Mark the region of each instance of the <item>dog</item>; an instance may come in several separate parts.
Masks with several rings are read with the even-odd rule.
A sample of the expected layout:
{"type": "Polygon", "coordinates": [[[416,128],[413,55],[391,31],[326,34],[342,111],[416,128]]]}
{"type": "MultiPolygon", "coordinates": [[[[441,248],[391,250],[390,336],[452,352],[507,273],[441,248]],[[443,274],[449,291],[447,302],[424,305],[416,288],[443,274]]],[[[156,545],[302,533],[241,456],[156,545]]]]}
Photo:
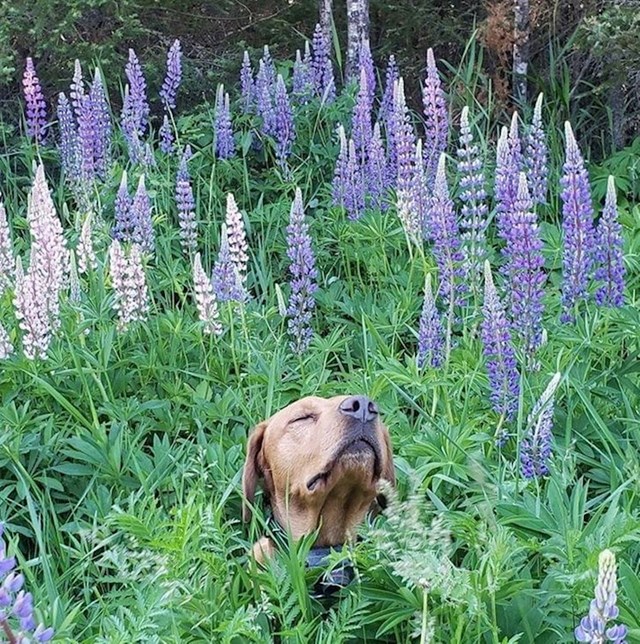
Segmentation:
{"type": "MultiPolygon", "coordinates": [[[[249,521],[257,487],[261,483],[275,522],[295,540],[318,531],[315,548],[340,546],[351,540],[368,510],[375,505],[379,480],[384,480],[395,486],[395,477],[389,432],[381,421],[377,405],[365,395],[328,397],[306,397],[291,404],[256,426],[249,437],[242,479],[244,500],[243,519],[249,521]]],[[[252,556],[259,563],[263,563],[274,554],[277,545],[266,535],[253,544],[252,556]]]]}

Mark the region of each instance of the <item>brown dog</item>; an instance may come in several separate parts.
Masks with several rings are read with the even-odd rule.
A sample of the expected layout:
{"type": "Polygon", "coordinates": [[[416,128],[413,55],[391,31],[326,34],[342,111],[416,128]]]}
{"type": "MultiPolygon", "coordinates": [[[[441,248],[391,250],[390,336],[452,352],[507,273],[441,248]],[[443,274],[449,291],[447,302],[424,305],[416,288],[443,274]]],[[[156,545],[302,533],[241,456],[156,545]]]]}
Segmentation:
{"type": "MultiPolygon", "coordinates": [[[[308,397],[293,403],[256,426],[249,439],[243,474],[243,491],[245,499],[243,518],[248,521],[258,481],[262,482],[275,519],[295,539],[319,530],[316,546],[342,545],[353,536],[354,531],[376,498],[378,481],[383,478],[395,485],[395,478],[389,433],[380,420],[377,405],[365,396],[338,396],[328,399],[308,397]]],[[[263,537],[253,547],[253,555],[260,563],[274,552],[275,546],[269,538],[263,537]]]]}

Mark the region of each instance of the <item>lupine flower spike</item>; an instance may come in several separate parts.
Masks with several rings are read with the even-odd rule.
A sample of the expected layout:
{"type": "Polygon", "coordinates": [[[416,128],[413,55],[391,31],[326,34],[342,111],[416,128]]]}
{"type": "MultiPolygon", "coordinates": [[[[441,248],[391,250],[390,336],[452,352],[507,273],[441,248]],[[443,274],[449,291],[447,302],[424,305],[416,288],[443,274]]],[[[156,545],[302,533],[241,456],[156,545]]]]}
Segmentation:
{"type": "Polygon", "coordinates": [[[561,373],[556,373],[551,380],[540,398],[536,403],[528,417],[526,433],[520,446],[520,457],[522,476],[527,479],[532,479],[545,476],[549,473],[549,461],[552,450],[552,431],[554,407],[554,397],[561,377],[561,373]]]}
{"type": "Polygon", "coordinates": [[[593,212],[588,174],[570,124],[565,122],[566,156],[560,183],[562,188],[561,197],[563,204],[563,278],[562,293],[563,313],[560,319],[564,322],[573,321],[575,308],[579,301],[587,299],[589,281],[593,265],[595,240],[593,224],[593,212]]]}
{"type": "Polygon", "coordinates": [[[425,142],[424,147],[425,171],[428,187],[431,188],[435,179],[436,171],[440,156],[445,150],[447,145],[449,124],[447,102],[433,54],[433,50],[430,47],[427,51],[427,76],[422,91],[425,120],[425,142]]]}
{"type": "Polygon", "coordinates": [[[218,335],[222,334],[223,329],[219,319],[219,313],[215,295],[211,281],[203,270],[200,253],[196,253],[193,262],[193,278],[195,299],[200,321],[203,323],[203,329],[204,333],[218,335]]]}
{"type": "Polygon", "coordinates": [[[22,333],[22,344],[25,357],[30,360],[38,358],[44,360],[48,357],[48,351],[52,337],[52,329],[45,297],[41,287],[41,282],[36,271],[31,269],[25,274],[22,265],[21,258],[16,259],[14,299],[15,314],[18,321],[18,325],[22,333]]]}
{"type": "Polygon", "coordinates": [[[365,70],[363,67],[360,71],[359,90],[352,118],[352,136],[356,150],[359,167],[365,166],[366,161],[366,154],[368,146],[372,136],[371,112],[372,108],[372,100],[368,86],[369,81],[365,70]]]}
{"type": "Polygon", "coordinates": [[[247,50],[244,51],[243,62],[241,68],[240,75],[242,102],[243,110],[244,114],[249,114],[254,110],[255,96],[255,87],[253,77],[253,71],[249,55],[247,50]]]}
{"type": "Polygon", "coordinates": [[[8,333],[4,326],[0,324],[0,360],[6,359],[14,353],[14,348],[8,333]]]}
{"type": "Polygon", "coordinates": [[[624,285],[625,269],[623,259],[623,246],[622,227],[618,220],[615,183],[613,175],[609,177],[605,204],[596,231],[596,260],[597,266],[594,279],[600,284],[595,294],[595,299],[598,305],[602,306],[621,307],[624,303],[624,285]]]}
{"type": "Polygon", "coordinates": [[[327,103],[332,102],[335,98],[335,85],[332,62],[330,57],[331,45],[325,36],[321,26],[317,24],[314,31],[313,38],[313,59],[312,66],[315,90],[316,96],[320,97],[322,102],[327,103]]]}
{"type": "Polygon", "coordinates": [[[212,280],[213,291],[218,302],[222,303],[233,301],[242,302],[246,299],[240,276],[231,256],[229,244],[229,236],[227,230],[227,226],[223,224],[221,230],[219,253],[213,269],[212,280]]]}
{"type": "Polygon", "coordinates": [[[36,73],[32,58],[28,56],[26,63],[23,79],[23,87],[26,106],[26,115],[27,133],[29,137],[34,139],[39,144],[44,143],[46,131],[46,106],[40,83],[36,73]]]}
{"type": "Polygon", "coordinates": [[[193,253],[196,248],[197,227],[195,209],[195,203],[187,163],[191,155],[191,151],[190,146],[186,146],[182,156],[176,178],[176,187],[175,196],[178,213],[178,217],[180,229],[180,240],[184,252],[188,254],[193,253]]]}
{"type": "Polygon", "coordinates": [[[385,85],[383,97],[380,106],[378,120],[384,124],[386,130],[388,130],[391,117],[393,112],[394,96],[394,86],[399,77],[398,68],[394,56],[391,55],[388,61],[385,78],[385,85]]]}
{"type": "Polygon", "coordinates": [[[548,152],[545,133],[542,122],[542,107],[543,95],[541,92],[536,102],[532,119],[526,141],[525,167],[532,198],[534,203],[541,204],[546,203],[548,166],[548,152]]]}
{"type": "Polygon", "coordinates": [[[368,197],[370,201],[370,206],[374,209],[383,210],[387,206],[383,200],[385,191],[388,185],[388,179],[384,145],[382,139],[379,123],[376,123],[373,130],[373,134],[369,142],[367,156],[366,181],[368,197]]]}
{"type": "Polygon", "coordinates": [[[227,197],[226,212],[226,222],[229,246],[229,251],[232,262],[239,277],[242,288],[244,290],[247,276],[248,254],[248,247],[243,219],[232,193],[228,193],[227,197]]]}
{"type": "Polygon", "coordinates": [[[137,244],[132,244],[127,255],[118,240],[113,239],[109,250],[110,268],[110,274],[115,295],[114,306],[118,314],[118,331],[125,331],[132,322],[146,320],[149,306],[148,301],[148,291],[145,274],[142,262],[141,247],[137,244]]]}
{"type": "Polygon", "coordinates": [[[128,190],[128,182],[126,169],[124,170],[121,177],[121,181],[114,202],[114,210],[115,224],[113,230],[113,237],[122,242],[127,241],[131,241],[135,225],[131,208],[132,200],[128,190]]]}
{"type": "Polygon", "coordinates": [[[228,93],[224,93],[224,86],[219,84],[216,97],[215,124],[215,149],[217,158],[222,159],[228,159],[234,156],[235,152],[235,145],[232,126],[229,98],[228,93]]]}
{"type": "Polygon", "coordinates": [[[517,194],[519,179],[519,174],[523,169],[523,161],[518,130],[518,112],[513,112],[510,129],[503,128],[498,142],[495,177],[495,195],[497,210],[497,225],[499,234],[503,236],[509,215],[512,210],[517,194]]]}
{"type": "Polygon", "coordinates": [[[171,123],[167,114],[165,112],[163,119],[163,123],[159,130],[160,142],[160,149],[165,154],[169,154],[173,151],[174,140],[173,129],[171,123]]]}
{"type": "Polygon", "coordinates": [[[175,109],[177,92],[180,84],[182,75],[181,60],[181,47],[180,42],[177,38],[168,51],[167,60],[167,69],[165,78],[160,92],[160,96],[166,109],[175,109]]]}
{"type": "Polygon", "coordinates": [[[311,99],[314,91],[311,64],[311,55],[308,40],[305,44],[305,57],[301,58],[300,50],[296,50],[296,60],[294,64],[292,87],[292,95],[297,104],[302,105],[308,103],[311,99]]]}
{"type": "Polygon", "coordinates": [[[286,160],[290,156],[295,138],[295,128],[293,118],[293,112],[290,103],[286,87],[282,76],[278,74],[276,85],[274,104],[275,110],[275,127],[276,155],[280,168],[286,168],[286,160]]]}
{"type": "Polygon", "coordinates": [[[483,320],[481,326],[481,333],[483,348],[491,391],[490,398],[493,410],[501,416],[496,437],[497,442],[500,446],[505,442],[507,435],[502,428],[503,421],[512,419],[517,409],[519,394],[519,375],[516,364],[516,360],[504,306],[498,295],[493,279],[489,262],[485,260],[485,282],[483,312],[483,320]]]}
{"type": "Polygon", "coordinates": [[[267,71],[264,64],[261,59],[256,80],[256,102],[257,112],[262,120],[261,132],[266,136],[274,136],[276,131],[276,122],[273,107],[272,87],[269,83],[267,71]]]}
{"type": "Polygon", "coordinates": [[[445,335],[443,326],[441,316],[437,309],[431,283],[431,275],[429,274],[426,279],[423,305],[419,323],[418,340],[417,365],[419,369],[423,369],[427,365],[436,368],[442,365],[444,358],[445,335]]]}
{"type": "Polygon", "coordinates": [[[597,643],[612,642],[616,644],[626,644],[627,627],[621,624],[615,624],[606,628],[609,622],[617,619],[619,612],[617,605],[617,570],[615,554],[610,550],[606,549],[599,554],[599,562],[598,582],[595,588],[595,598],[591,602],[589,613],[581,621],[574,633],[577,642],[588,642],[597,643]]]}
{"type": "Polygon", "coordinates": [[[291,263],[289,269],[291,276],[291,293],[287,310],[289,318],[288,329],[292,338],[291,347],[294,352],[299,355],[308,349],[312,335],[311,320],[315,304],[314,294],[317,289],[317,274],[308,226],[305,220],[304,208],[300,189],[296,188],[294,201],[291,208],[289,224],[287,228],[287,255],[291,263]]]}
{"type": "Polygon", "coordinates": [[[155,250],[155,236],[152,219],[152,205],[145,186],[145,176],[141,175],[139,179],[138,185],[131,204],[131,219],[134,226],[133,228],[132,241],[140,246],[140,250],[152,254],[155,250]]]}
{"type": "Polygon", "coordinates": [[[369,102],[372,107],[376,89],[376,78],[374,65],[370,48],[369,40],[365,38],[362,40],[359,53],[359,70],[364,70],[366,78],[369,95],[369,102]]]}
{"type": "Polygon", "coordinates": [[[149,118],[150,110],[147,100],[146,85],[141,66],[133,49],[129,49],[129,59],[125,68],[128,84],[125,89],[121,120],[123,132],[128,144],[131,160],[138,163],[142,158],[142,142],[149,118]]]}
{"type": "Polygon", "coordinates": [[[65,94],[61,92],[58,97],[57,112],[59,132],[59,147],[61,160],[66,180],[73,185],[78,180],[77,147],[77,130],[71,106],[65,94]]]}
{"type": "Polygon", "coordinates": [[[92,231],[93,211],[90,210],[87,215],[83,223],[76,250],[77,264],[78,273],[83,274],[89,272],[89,270],[96,270],[98,266],[97,259],[93,246],[92,235],[92,231]]]}
{"type": "Polygon", "coordinates": [[[4,205],[0,198],[0,298],[4,294],[5,290],[12,285],[14,278],[14,270],[15,262],[13,254],[13,248],[11,240],[11,235],[4,205]]]}
{"type": "Polygon", "coordinates": [[[347,187],[348,156],[349,156],[348,144],[344,127],[341,123],[338,128],[338,136],[340,147],[335,169],[334,173],[334,177],[332,185],[332,201],[334,205],[344,206],[347,187]]]}
{"type": "Polygon", "coordinates": [[[112,127],[109,107],[100,70],[96,68],[89,96],[89,107],[92,113],[91,121],[94,127],[92,153],[95,171],[100,178],[104,180],[108,174],[111,158],[111,145],[112,127]]]}

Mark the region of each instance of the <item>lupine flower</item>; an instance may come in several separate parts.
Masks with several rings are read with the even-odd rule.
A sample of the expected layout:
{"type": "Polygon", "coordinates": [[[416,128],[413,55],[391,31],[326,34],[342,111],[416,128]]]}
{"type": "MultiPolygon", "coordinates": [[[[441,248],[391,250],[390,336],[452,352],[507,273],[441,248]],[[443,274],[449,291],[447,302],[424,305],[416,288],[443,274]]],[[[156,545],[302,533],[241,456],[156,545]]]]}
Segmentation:
{"type": "Polygon", "coordinates": [[[180,42],[177,38],[168,51],[167,60],[167,69],[165,78],[161,89],[159,93],[166,109],[175,109],[177,92],[181,81],[182,72],[181,65],[181,49],[180,42]]]}
{"type": "Polygon", "coordinates": [[[15,261],[13,255],[13,248],[11,240],[11,235],[4,205],[0,198],[0,298],[9,287],[13,282],[15,261]]]}
{"type": "Polygon", "coordinates": [[[42,144],[45,140],[46,128],[46,106],[40,83],[34,67],[32,57],[26,58],[26,65],[23,77],[23,86],[26,108],[27,135],[35,140],[38,144],[42,144]]]}
{"type": "Polygon", "coordinates": [[[532,198],[535,203],[541,204],[546,202],[548,166],[548,152],[545,132],[542,123],[542,106],[543,94],[540,93],[536,102],[532,120],[526,140],[526,152],[524,161],[532,198]]]}
{"type": "Polygon", "coordinates": [[[276,156],[281,167],[285,167],[286,159],[290,156],[296,133],[293,118],[293,114],[286,88],[284,81],[280,74],[277,79],[274,105],[275,111],[275,126],[276,156]]]}
{"type": "Polygon", "coordinates": [[[133,49],[129,49],[129,60],[124,69],[129,82],[125,90],[121,119],[123,132],[127,142],[131,159],[134,163],[140,161],[142,154],[141,142],[144,136],[150,112],[146,94],[146,84],[139,61],[133,49]]]}
{"type": "Polygon", "coordinates": [[[361,42],[359,53],[359,70],[364,70],[366,78],[366,84],[369,95],[369,103],[372,107],[375,95],[376,83],[375,69],[371,53],[369,40],[365,38],[361,42]]]}
{"type": "Polygon", "coordinates": [[[462,202],[461,225],[465,271],[470,278],[472,291],[476,293],[479,288],[479,280],[486,251],[486,245],[485,234],[487,226],[488,207],[486,201],[485,181],[480,150],[473,140],[473,136],[469,122],[469,109],[465,106],[461,113],[459,147],[457,151],[458,161],[457,165],[460,189],[460,198],[462,202]]]}
{"type": "Polygon", "coordinates": [[[431,275],[428,275],[426,280],[423,306],[419,322],[417,364],[418,368],[423,369],[428,363],[431,367],[436,368],[442,365],[444,358],[444,343],[445,336],[441,316],[437,309],[431,285],[431,275]]]}
{"type": "Polygon", "coordinates": [[[361,67],[360,74],[358,96],[354,107],[352,119],[352,135],[357,155],[359,165],[363,167],[366,162],[366,154],[368,146],[372,136],[372,126],[371,121],[372,101],[368,84],[367,74],[365,69],[361,67]]]}
{"type": "Polygon", "coordinates": [[[233,301],[243,302],[246,298],[246,293],[242,285],[242,279],[234,262],[231,255],[229,243],[229,236],[227,230],[227,226],[223,223],[221,231],[219,253],[213,269],[212,280],[212,286],[217,301],[221,303],[233,301]]]}
{"type": "Polygon", "coordinates": [[[82,274],[86,273],[90,270],[96,270],[98,266],[97,260],[93,246],[92,235],[92,229],[93,211],[90,210],[87,215],[83,223],[76,250],[78,268],[78,272],[82,274]]]}
{"type": "Polygon", "coordinates": [[[343,203],[349,219],[356,220],[360,218],[364,212],[365,206],[366,184],[363,170],[358,161],[358,157],[353,140],[349,138],[348,145],[348,153],[343,184],[344,188],[343,197],[343,203]]]}
{"type": "Polygon", "coordinates": [[[548,475],[549,471],[548,463],[552,452],[552,430],[554,407],[554,397],[561,377],[561,373],[556,373],[535,405],[528,417],[526,432],[520,447],[521,472],[524,478],[532,479],[548,475]]]}
{"type": "Polygon", "coordinates": [[[115,295],[114,308],[118,314],[118,330],[125,331],[131,323],[146,319],[149,307],[148,300],[148,290],[144,270],[142,263],[141,249],[138,244],[132,244],[127,255],[118,240],[114,239],[111,244],[109,251],[110,267],[110,274],[115,295]]]}
{"type": "Polygon", "coordinates": [[[14,348],[11,342],[9,335],[4,326],[0,324],[0,360],[6,359],[14,353],[14,348]]]}
{"type": "Polygon", "coordinates": [[[331,47],[330,43],[326,38],[320,25],[317,24],[314,31],[312,48],[313,52],[312,68],[316,95],[326,102],[332,102],[335,98],[335,85],[332,62],[330,56],[331,47]]]}
{"type": "Polygon", "coordinates": [[[31,637],[36,643],[48,642],[53,636],[54,632],[53,628],[45,628],[43,624],[37,625],[33,614],[33,595],[23,590],[24,576],[15,571],[16,563],[16,558],[6,556],[6,545],[2,537],[4,530],[4,525],[0,521],[0,631],[9,638],[9,642],[20,644],[29,642],[31,637]],[[15,618],[19,626],[19,630],[15,631],[16,627],[12,622],[15,618]]]}
{"type": "Polygon", "coordinates": [[[460,242],[452,200],[450,196],[446,177],[445,164],[446,158],[444,153],[440,155],[434,186],[429,205],[428,222],[429,239],[433,242],[433,251],[440,274],[440,292],[447,307],[451,306],[455,301],[456,291],[462,295],[464,287],[461,279],[455,280],[462,277],[461,267],[462,255],[460,248],[460,242]]]}
{"type": "MultiPolygon", "coordinates": [[[[481,333],[483,348],[491,390],[490,398],[494,411],[508,420],[512,418],[517,410],[519,394],[519,375],[516,364],[516,360],[504,306],[499,297],[492,277],[489,263],[485,260],[485,287],[481,333]]],[[[501,434],[498,438],[499,445],[503,442],[506,436],[501,434]]]]}
{"type": "MultiPolygon", "coordinates": [[[[78,249],[76,248],[76,253],[71,253],[69,271],[69,302],[80,302],[81,298],[81,286],[77,266],[76,256],[78,249]]],[[[79,316],[83,316],[81,312],[79,316]]]]}
{"type": "Polygon", "coordinates": [[[245,49],[240,73],[241,91],[243,110],[244,114],[250,114],[253,110],[255,102],[255,86],[253,78],[253,71],[249,55],[247,50],[245,49]]]}
{"type": "Polygon", "coordinates": [[[195,299],[200,321],[203,323],[203,331],[208,334],[222,335],[223,329],[219,319],[219,313],[215,295],[211,281],[204,271],[201,262],[200,253],[196,253],[193,263],[193,278],[195,299]]]}
{"type": "Polygon", "coordinates": [[[521,171],[517,196],[513,205],[513,210],[509,215],[505,232],[506,242],[503,252],[506,258],[505,270],[508,276],[512,325],[520,337],[526,355],[530,360],[542,341],[542,328],[544,285],[546,277],[543,269],[544,263],[542,252],[543,245],[529,192],[525,173],[521,171]]]}
{"type": "Polygon", "coordinates": [[[262,131],[265,136],[274,136],[276,129],[275,114],[273,109],[272,92],[272,88],[269,83],[266,69],[261,59],[256,81],[256,90],[257,112],[262,120],[262,131]]]}
{"type": "Polygon", "coordinates": [[[314,294],[317,289],[317,273],[308,226],[305,220],[304,208],[300,189],[296,188],[295,197],[291,208],[289,224],[287,228],[287,255],[291,263],[289,269],[291,276],[291,291],[287,313],[289,317],[288,329],[292,339],[290,346],[295,353],[299,355],[308,349],[312,336],[311,319],[315,305],[314,294]]]}
{"type": "Polygon", "coordinates": [[[347,187],[347,176],[349,156],[349,149],[345,131],[343,125],[339,125],[338,130],[338,134],[340,145],[340,150],[338,156],[334,173],[334,177],[332,185],[332,200],[334,205],[344,206],[347,187]]]}
{"type": "Polygon", "coordinates": [[[593,226],[593,212],[588,175],[570,124],[565,122],[566,156],[561,180],[563,209],[563,220],[562,224],[564,241],[563,256],[563,274],[562,301],[564,310],[561,318],[564,323],[573,320],[573,309],[580,300],[586,300],[588,283],[593,265],[595,240],[593,226]]]}
{"type": "Polygon", "coordinates": [[[154,152],[150,142],[147,141],[144,146],[142,162],[146,168],[153,168],[157,166],[154,152]]]}
{"type": "Polygon", "coordinates": [[[162,152],[166,154],[170,154],[173,150],[174,140],[173,129],[170,122],[167,114],[165,112],[163,119],[163,123],[159,131],[160,139],[160,148],[162,152]]]}
{"type": "Polygon", "coordinates": [[[606,549],[599,554],[599,562],[598,582],[595,588],[595,598],[591,601],[589,613],[582,620],[574,632],[577,641],[597,643],[612,642],[616,644],[626,644],[627,627],[620,624],[607,627],[608,622],[617,619],[619,612],[617,605],[617,568],[615,554],[610,550],[606,549]]]}
{"type": "Polygon", "coordinates": [[[67,179],[73,184],[78,178],[78,170],[76,153],[77,149],[77,132],[72,110],[68,100],[64,93],[60,93],[58,97],[57,113],[60,138],[59,146],[62,165],[67,179]]]}
{"type": "Polygon", "coordinates": [[[220,159],[228,159],[234,156],[235,152],[235,144],[233,136],[229,99],[229,95],[224,93],[224,89],[223,85],[218,85],[215,114],[215,126],[214,124],[215,136],[216,156],[220,159]]]}
{"type": "Polygon", "coordinates": [[[410,199],[412,216],[414,218],[417,228],[416,233],[419,233],[419,238],[429,238],[429,199],[427,186],[422,143],[422,139],[418,139],[415,152],[414,169],[414,173],[410,199]]]}
{"type": "Polygon", "coordinates": [[[15,276],[14,308],[19,327],[22,332],[22,339],[23,351],[26,358],[32,360],[39,358],[45,360],[48,355],[48,351],[52,337],[52,327],[50,320],[47,302],[42,288],[43,284],[36,271],[32,268],[25,274],[19,257],[16,263],[15,276]]]}
{"type": "Polygon", "coordinates": [[[184,252],[188,254],[192,253],[196,250],[197,225],[196,221],[195,204],[187,163],[188,159],[192,156],[190,146],[186,146],[182,156],[176,178],[176,188],[175,197],[177,206],[180,231],[180,240],[184,252]]]}
{"type": "Polygon", "coordinates": [[[434,181],[439,158],[446,149],[449,129],[447,102],[433,54],[433,50],[430,47],[427,51],[427,76],[422,90],[422,94],[425,118],[425,143],[424,147],[425,163],[425,171],[428,187],[432,186],[434,181]]]}
{"type": "Polygon", "coordinates": [[[114,203],[114,207],[115,225],[113,231],[113,237],[122,242],[132,240],[135,224],[131,208],[132,200],[128,190],[128,183],[126,169],[122,174],[120,185],[114,203]]]}
{"type": "Polygon", "coordinates": [[[246,281],[248,258],[248,247],[243,218],[238,208],[233,194],[228,193],[227,197],[226,212],[226,220],[225,220],[228,236],[230,256],[239,277],[243,290],[246,281]]]}
{"type": "Polygon", "coordinates": [[[109,107],[99,69],[96,68],[93,81],[89,95],[89,104],[92,114],[91,120],[94,126],[93,139],[93,163],[97,174],[104,180],[108,173],[110,161],[110,153],[112,129],[109,107]]]}
{"type": "Polygon", "coordinates": [[[314,88],[312,73],[311,53],[308,41],[305,44],[305,57],[301,58],[299,49],[296,52],[296,59],[293,70],[292,93],[296,103],[301,105],[309,102],[313,96],[314,88]]]}
{"type": "Polygon", "coordinates": [[[518,130],[518,114],[514,111],[509,130],[503,128],[498,142],[496,164],[494,193],[497,206],[497,226],[499,234],[504,237],[504,233],[508,216],[513,209],[513,205],[517,195],[519,179],[519,174],[523,169],[523,161],[518,130]]]}
{"type": "Polygon", "coordinates": [[[374,127],[372,136],[368,144],[366,175],[367,192],[372,208],[381,210],[386,207],[383,198],[385,191],[388,186],[388,179],[386,163],[385,151],[382,139],[379,122],[374,127]]]}
{"type": "Polygon", "coordinates": [[[80,115],[80,111],[85,95],[84,84],[82,70],[80,61],[77,58],[74,63],[74,73],[70,89],[70,97],[74,115],[77,121],[80,115]]]}
{"type": "Polygon", "coordinates": [[[600,284],[595,294],[595,299],[598,305],[603,306],[621,307],[624,303],[624,283],[625,269],[623,259],[623,246],[622,227],[618,220],[615,183],[613,176],[609,176],[605,204],[596,231],[596,243],[595,254],[597,266],[594,279],[600,284]]]}
{"type": "Polygon", "coordinates": [[[77,157],[79,173],[79,184],[77,187],[84,193],[88,193],[95,178],[97,170],[96,165],[95,151],[96,147],[96,138],[98,130],[96,120],[96,115],[93,110],[91,94],[89,93],[82,98],[78,108],[77,123],[77,157]]]}
{"type": "Polygon", "coordinates": [[[149,253],[153,253],[155,249],[155,237],[151,215],[152,205],[146,189],[144,175],[140,175],[138,185],[131,204],[131,218],[134,224],[132,236],[132,241],[136,244],[140,246],[140,250],[149,253]]]}
{"type": "Polygon", "coordinates": [[[416,143],[416,139],[405,97],[403,80],[401,77],[396,84],[394,96],[394,111],[390,136],[393,140],[393,145],[397,161],[397,175],[395,183],[397,191],[411,192],[414,176],[414,167],[416,143]]]}
{"type": "Polygon", "coordinates": [[[268,45],[264,45],[263,51],[263,55],[261,61],[264,67],[266,80],[272,94],[274,90],[276,79],[276,74],[275,65],[269,49],[268,45]]]}
{"type": "Polygon", "coordinates": [[[143,151],[142,149],[141,136],[136,124],[136,117],[130,91],[129,85],[126,85],[124,91],[123,106],[121,114],[121,130],[126,141],[130,159],[133,163],[137,163],[141,160],[143,151]]]}
{"type": "Polygon", "coordinates": [[[390,121],[394,108],[394,87],[399,77],[398,68],[394,56],[390,55],[387,66],[385,78],[385,85],[383,97],[379,109],[378,119],[385,127],[388,131],[390,121]]]}

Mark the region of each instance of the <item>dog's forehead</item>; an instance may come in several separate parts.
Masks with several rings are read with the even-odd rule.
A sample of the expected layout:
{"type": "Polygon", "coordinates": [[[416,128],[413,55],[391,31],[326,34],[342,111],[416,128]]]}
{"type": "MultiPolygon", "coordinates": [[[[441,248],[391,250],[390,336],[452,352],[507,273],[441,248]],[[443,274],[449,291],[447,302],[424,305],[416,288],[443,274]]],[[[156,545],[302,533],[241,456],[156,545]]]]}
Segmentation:
{"type": "Polygon", "coordinates": [[[271,416],[267,422],[269,426],[276,426],[293,418],[303,413],[316,414],[326,412],[337,411],[340,403],[349,396],[337,396],[330,398],[326,398],[315,396],[307,396],[288,405],[271,416]]]}

